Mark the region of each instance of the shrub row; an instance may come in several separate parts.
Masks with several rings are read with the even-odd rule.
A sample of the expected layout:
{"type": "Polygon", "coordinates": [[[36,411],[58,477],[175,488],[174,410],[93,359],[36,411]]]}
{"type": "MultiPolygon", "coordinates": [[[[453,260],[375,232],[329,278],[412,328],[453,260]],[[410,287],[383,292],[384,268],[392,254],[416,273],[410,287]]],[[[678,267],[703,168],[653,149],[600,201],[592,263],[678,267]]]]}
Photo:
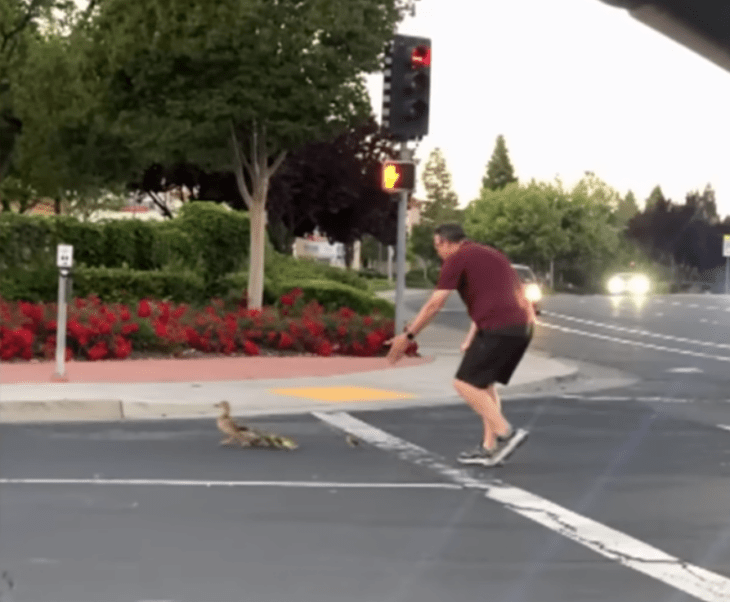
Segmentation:
{"type": "Polygon", "coordinates": [[[211,202],[191,202],[183,206],[177,218],[163,222],[154,222],[135,220],[111,220],[97,223],[83,222],[68,216],[31,216],[0,212],[0,274],[22,270],[30,271],[55,266],[56,245],[61,244],[74,245],[74,263],[81,267],[129,268],[133,270],[152,270],[170,268],[192,269],[202,274],[205,281],[214,281],[221,276],[246,266],[248,262],[250,231],[248,215],[211,202]]]}

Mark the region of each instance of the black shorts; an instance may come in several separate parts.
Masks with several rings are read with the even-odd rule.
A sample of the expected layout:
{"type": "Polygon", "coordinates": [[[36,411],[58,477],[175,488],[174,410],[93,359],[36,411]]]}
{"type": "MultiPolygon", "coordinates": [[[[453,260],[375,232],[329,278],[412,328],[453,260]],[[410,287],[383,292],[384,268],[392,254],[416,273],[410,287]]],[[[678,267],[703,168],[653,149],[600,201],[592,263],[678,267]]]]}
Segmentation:
{"type": "Polygon", "coordinates": [[[517,366],[521,360],[532,338],[534,329],[533,325],[526,325],[496,330],[482,330],[478,331],[466,352],[456,374],[456,378],[479,388],[486,388],[496,382],[507,385],[517,366]]]}

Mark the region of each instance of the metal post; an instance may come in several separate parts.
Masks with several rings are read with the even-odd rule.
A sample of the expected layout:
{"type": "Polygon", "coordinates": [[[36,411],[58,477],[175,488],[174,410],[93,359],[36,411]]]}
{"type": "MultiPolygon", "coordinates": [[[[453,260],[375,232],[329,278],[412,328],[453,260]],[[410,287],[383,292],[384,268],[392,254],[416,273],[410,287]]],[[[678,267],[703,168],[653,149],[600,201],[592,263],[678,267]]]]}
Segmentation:
{"type": "Polygon", "coordinates": [[[67,269],[60,269],[59,274],[58,301],[57,332],[56,339],[56,372],[54,376],[60,378],[65,378],[65,360],[66,338],[66,320],[67,316],[66,293],[66,288],[68,273],[67,269]]]}
{"type": "Polygon", "coordinates": [[[730,294],[730,257],[726,257],[725,283],[725,294],[730,294]]]}
{"type": "MultiPolygon", "coordinates": [[[[405,326],[404,304],[405,276],[406,232],[408,192],[402,191],[399,195],[397,235],[397,274],[396,297],[395,320],[395,334],[401,333],[405,326]]],[[[401,142],[400,159],[405,161],[410,159],[410,151],[408,150],[406,142],[401,142]]]]}

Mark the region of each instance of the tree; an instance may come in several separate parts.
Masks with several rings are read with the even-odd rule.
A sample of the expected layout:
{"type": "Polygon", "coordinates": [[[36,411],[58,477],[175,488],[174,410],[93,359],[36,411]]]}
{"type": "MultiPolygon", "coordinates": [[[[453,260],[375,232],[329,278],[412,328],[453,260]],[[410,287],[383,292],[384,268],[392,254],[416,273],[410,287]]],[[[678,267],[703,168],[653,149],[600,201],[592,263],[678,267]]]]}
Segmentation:
{"type": "Polygon", "coordinates": [[[569,250],[570,234],[562,225],[563,213],[568,202],[567,194],[560,186],[533,182],[525,186],[513,183],[496,190],[483,188],[479,199],[470,203],[465,212],[464,229],[468,236],[476,241],[485,243],[500,249],[514,261],[545,267],[553,260],[561,256],[569,250]]]}
{"type": "Polygon", "coordinates": [[[395,244],[397,224],[397,205],[388,194],[382,191],[379,184],[381,164],[384,159],[397,157],[396,145],[381,130],[372,116],[368,121],[354,128],[350,128],[330,141],[308,143],[288,156],[278,173],[272,180],[267,206],[270,225],[280,225],[286,236],[282,241],[288,245],[290,238],[311,233],[315,228],[334,242],[340,242],[350,247],[365,235],[370,234],[384,244],[395,244]]]}
{"type": "MultiPolygon", "coordinates": [[[[9,201],[2,191],[2,184],[5,177],[10,173],[17,139],[22,130],[22,121],[17,114],[17,104],[13,96],[12,88],[16,74],[25,59],[29,42],[37,35],[39,19],[46,10],[55,3],[50,0],[0,0],[0,200],[3,210],[10,210],[9,201]]],[[[17,187],[14,183],[13,188],[17,187]]]]}
{"type": "Polygon", "coordinates": [[[369,115],[370,108],[362,74],[377,70],[386,40],[390,38],[404,8],[395,0],[357,0],[334,4],[328,1],[268,0],[157,0],[131,5],[125,0],[106,0],[93,18],[95,47],[90,57],[107,82],[108,114],[116,132],[123,133],[140,166],[189,162],[211,171],[231,167],[251,219],[249,307],[260,307],[263,295],[264,242],[266,223],[266,203],[271,179],[282,164],[288,151],[309,140],[324,138],[369,115]]]}
{"type": "Polygon", "coordinates": [[[712,225],[719,223],[719,217],[717,213],[716,199],[715,192],[711,185],[708,183],[701,195],[698,190],[688,193],[685,198],[685,204],[696,212],[701,219],[712,225]]]}
{"type": "Polygon", "coordinates": [[[435,227],[441,223],[452,222],[462,223],[463,217],[463,211],[458,208],[458,197],[453,189],[451,174],[448,169],[441,149],[436,148],[430,153],[424,168],[422,178],[425,191],[425,206],[421,214],[421,223],[414,225],[411,231],[409,241],[410,252],[421,262],[425,279],[429,281],[429,274],[440,260],[433,246],[433,236],[435,227]]]}
{"type": "Polygon", "coordinates": [[[498,190],[503,188],[513,182],[517,182],[513,167],[510,160],[503,135],[499,135],[496,140],[494,151],[486,167],[486,173],[482,181],[482,187],[491,190],[498,190]]]}
{"type": "Polygon", "coordinates": [[[649,196],[645,201],[645,210],[650,210],[654,207],[659,203],[666,203],[667,201],[664,196],[660,186],[656,185],[652,190],[649,196]]]}
{"type": "MultiPolygon", "coordinates": [[[[19,37],[14,45],[11,37],[4,36],[3,48],[16,48],[16,61],[0,60],[0,72],[6,64],[5,98],[12,101],[12,115],[18,126],[12,140],[5,137],[0,147],[7,152],[0,161],[11,177],[0,184],[5,194],[0,193],[4,210],[9,210],[11,195],[18,202],[19,210],[23,212],[37,202],[41,196],[55,198],[57,213],[63,205],[85,213],[108,204],[109,190],[102,194],[103,182],[97,175],[112,171],[121,155],[118,137],[112,140],[96,116],[99,109],[100,93],[96,77],[84,67],[85,26],[96,2],[91,1],[85,10],[80,10],[72,1],[31,0],[17,4],[23,9],[16,12],[15,32],[19,37]]],[[[14,0],[0,0],[0,14],[4,13],[3,4],[14,0]]],[[[6,22],[0,18],[0,30],[6,22]]]]}
{"type": "Polygon", "coordinates": [[[614,214],[615,216],[617,225],[621,228],[626,228],[628,223],[639,211],[635,196],[633,192],[630,189],[627,194],[622,198],[619,201],[614,214]]]}
{"type": "Polygon", "coordinates": [[[482,189],[481,196],[467,207],[464,224],[467,235],[474,240],[495,246],[507,254],[513,261],[525,263],[544,270],[553,262],[559,262],[564,273],[572,274],[571,279],[578,280],[577,284],[595,285],[604,265],[614,256],[620,246],[617,229],[610,224],[612,206],[605,199],[614,196],[606,186],[597,186],[597,180],[584,179],[571,190],[565,190],[559,182],[552,184],[532,182],[524,186],[514,182],[499,190],[482,189]]]}
{"type": "Polygon", "coordinates": [[[62,203],[83,213],[105,206],[109,190],[119,192],[131,158],[118,136],[111,135],[104,124],[94,116],[99,109],[100,92],[93,77],[83,69],[84,36],[79,29],[68,35],[48,30],[44,36],[29,43],[26,60],[16,75],[12,89],[17,105],[16,111],[23,124],[23,130],[16,143],[14,164],[16,172],[22,181],[33,188],[37,197],[50,197],[56,200],[58,210],[62,203]]]}
{"type": "Polygon", "coordinates": [[[426,205],[421,217],[423,221],[435,225],[442,222],[459,221],[461,214],[458,205],[458,197],[453,189],[452,177],[447,167],[445,159],[441,150],[437,148],[431,152],[424,168],[422,177],[426,195],[426,205]]]}

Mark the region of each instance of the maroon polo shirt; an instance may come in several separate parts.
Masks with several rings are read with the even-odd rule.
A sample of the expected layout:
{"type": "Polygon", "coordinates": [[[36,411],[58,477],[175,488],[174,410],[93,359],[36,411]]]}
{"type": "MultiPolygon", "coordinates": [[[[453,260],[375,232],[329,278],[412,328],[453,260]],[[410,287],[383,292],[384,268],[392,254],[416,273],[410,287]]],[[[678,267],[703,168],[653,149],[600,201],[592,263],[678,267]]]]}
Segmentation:
{"type": "Polygon", "coordinates": [[[532,305],[525,296],[523,287],[516,272],[506,256],[493,247],[465,240],[459,249],[443,262],[436,289],[447,290],[457,290],[468,309],[468,313],[480,330],[495,330],[515,326],[534,324],[535,316],[532,305]]]}

